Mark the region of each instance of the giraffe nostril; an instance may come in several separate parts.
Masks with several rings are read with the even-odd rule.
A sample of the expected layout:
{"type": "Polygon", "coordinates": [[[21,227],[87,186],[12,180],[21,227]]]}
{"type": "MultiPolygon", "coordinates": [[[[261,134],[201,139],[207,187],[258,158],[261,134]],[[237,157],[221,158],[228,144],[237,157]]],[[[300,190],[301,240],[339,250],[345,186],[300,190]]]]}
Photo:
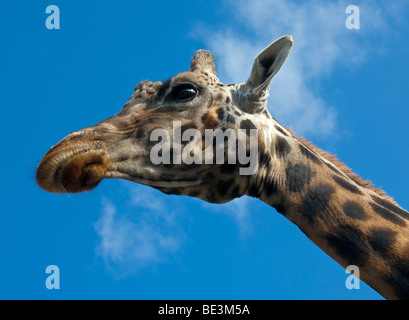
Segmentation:
{"type": "Polygon", "coordinates": [[[60,182],[66,191],[72,193],[76,193],[86,191],[94,188],[101,182],[104,177],[109,165],[109,161],[106,154],[95,151],[85,153],[75,156],[71,159],[61,168],[61,172],[59,174],[59,178],[60,182]]]}
{"type": "Polygon", "coordinates": [[[103,174],[106,172],[109,162],[105,147],[99,140],[90,140],[80,139],[75,132],[74,139],[69,135],[69,139],[64,139],[48,151],[41,161],[37,168],[36,175],[36,181],[39,186],[46,191],[54,193],[77,192],[88,190],[97,185],[103,178],[103,174]],[[86,187],[80,187],[81,181],[86,187]]]}

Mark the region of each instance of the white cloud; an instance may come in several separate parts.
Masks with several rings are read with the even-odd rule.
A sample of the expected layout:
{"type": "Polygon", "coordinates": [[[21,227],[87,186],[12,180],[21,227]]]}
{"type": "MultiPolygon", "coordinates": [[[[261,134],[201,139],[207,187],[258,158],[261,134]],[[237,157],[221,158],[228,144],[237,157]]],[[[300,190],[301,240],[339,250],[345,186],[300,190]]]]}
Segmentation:
{"type": "Polygon", "coordinates": [[[385,49],[380,40],[388,29],[387,20],[398,11],[395,5],[383,9],[373,2],[360,1],[361,30],[350,30],[346,28],[345,21],[348,15],[344,11],[349,4],[345,1],[331,2],[322,0],[318,1],[258,0],[250,1],[236,0],[224,2],[234,18],[231,23],[215,30],[211,26],[197,28],[199,35],[216,57],[218,71],[222,81],[229,83],[243,82],[248,78],[254,58],[261,50],[274,40],[284,35],[292,34],[295,44],[289,57],[271,85],[268,107],[270,111],[283,125],[292,127],[298,134],[320,137],[331,135],[336,127],[336,108],[324,100],[315,84],[322,82],[338,66],[356,66],[364,62],[369,54],[378,53],[385,49]],[[375,35],[379,46],[372,48],[375,35]]]}
{"type": "Polygon", "coordinates": [[[106,265],[113,273],[119,277],[134,273],[146,266],[150,266],[157,263],[162,263],[178,251],[183,241],[184,235],[178,227],[175,210],[168,209],[154,193],[158,191],[136,184],[130,188],[130,201],[119,208],[108,199],[104,199],[102,214],[94,226],[99,238],[99,242],[96,249],[98,255],[102,257],[106,265]]]}
{"type": "MultiPolygon", "coordinates": [[[[105,198],[102,202],[102,211],[98,220],[93,224],[98,237],[96,252],[103,260],[107,268],[114,276],[119,278],[134,274],[143,268],[167,262],[173,258],[183,247],[186,237],[181,225],[182,216],[188,209],[180,203],[181,198],[165,196],[166,200],[156,190],[142,185],[125,183],[125,185],[129,192],[128,201],[114,203],[110,200],[105,198]]],[[[250,198],[242,197],[228,203],[219,205],[203,202],[201,207],[229,216],[236,225],[241,239],[244,239],[252,233],[250,213],[247,209],[250,198]]],[[[200,201],[196,204],[200,207],[200,201]]]]}

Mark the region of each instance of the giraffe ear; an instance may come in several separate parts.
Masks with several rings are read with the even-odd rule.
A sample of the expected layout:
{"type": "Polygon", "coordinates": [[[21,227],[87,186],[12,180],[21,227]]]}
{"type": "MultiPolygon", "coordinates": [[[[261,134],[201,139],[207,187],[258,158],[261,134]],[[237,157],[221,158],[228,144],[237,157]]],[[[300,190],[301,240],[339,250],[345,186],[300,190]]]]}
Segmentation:
{"type": "Polygon", "coordinates": [[[282,66],[292,48],[293,43],[292,36],[284,36],[272,43],[259,54],[255,59],[250,76],[246,82],[240,87],[239,104],[243,110],[249,113],[253,113],[262,112],[266,106],[270,85],[272,79],[282,66]]]}
{"type": "Polygon", "coordinates": [[[215,59],[211,52],[207,50],[197,50],[195,54],[191,61],[191,64],[190,71],[194,72],[196,71],[205,70],[209,71],[215,75],[217,77],[217,73],[215,69],[215,59]]]}

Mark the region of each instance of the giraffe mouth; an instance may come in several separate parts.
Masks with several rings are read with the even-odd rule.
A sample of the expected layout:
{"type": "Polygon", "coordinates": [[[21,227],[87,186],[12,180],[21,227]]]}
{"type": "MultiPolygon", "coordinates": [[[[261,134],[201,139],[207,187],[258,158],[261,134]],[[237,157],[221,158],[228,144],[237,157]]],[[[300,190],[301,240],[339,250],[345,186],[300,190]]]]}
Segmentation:
{"type": "Polygon", "coordinates": [[[107,153],[102,150],[95,149],[87,145],[71,148],[51,148],[49,152],[44,156],[37,169],[36,174],[36,180],[38,185],[43,189],[52,193],[76,193],[90,190],[94,188],[105,178],[105,174],[110,163],[107,153]]]}
{"type": "Polygon", "coordinates": [[[110,161],[107,151],[102,146],[78,145],[76,143],[74,148],[71,144],[68,148],[63,145],[51,148],[41,161],[37,169],[36,176],[37,184],[43,189],[52,193],[77,193],[92,190],[105,178],[110,179],[120,178],[150,186],[156,188],[177,188],[195,186],[203,182],[195,176],[190,179],[162,179],[154,177],[148,178],[141,173],[140,175],[130,174],[120,170],[110,161]]]}
{"type": "Polygon", "coordinates": [[[145,177],[138,175],[131,175],[125,172],[115,170],[108,169],[105,174],[105,178],[118,178],[127,180],[131,181],[152,187],[157,188],[172,188],[189,187],[198,185],[202,183],[201,179],[192,178],[191,180],[186,179],[182,180],[178,180],[174,179],[170,180],[162,179],[161,180],[157,179],[149,179],[145,177]]]}

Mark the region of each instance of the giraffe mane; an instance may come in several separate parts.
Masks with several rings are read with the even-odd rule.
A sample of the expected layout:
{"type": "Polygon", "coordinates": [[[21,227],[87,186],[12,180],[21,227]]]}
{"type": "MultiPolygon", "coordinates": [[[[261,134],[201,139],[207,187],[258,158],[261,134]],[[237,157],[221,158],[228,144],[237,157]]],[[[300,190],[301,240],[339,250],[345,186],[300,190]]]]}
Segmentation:
{"type": "Polygon", "coordinates": [[[317,147],[310,142],[304,138],[296,135],[291,128],[287,127],[286,126],[286,130],[290,132],[293,136],[319,155],[331,163],[358,184],[375,192],[376,194],[385,198],[391,202],[397,205],[393,198],[386,194],[387,193],[383,190],[375,187],[371,181],[365,180],[358,175],[353,172],[347,165],[342,162],[338,160],[337,156],[323,150],[317,147]]]}

